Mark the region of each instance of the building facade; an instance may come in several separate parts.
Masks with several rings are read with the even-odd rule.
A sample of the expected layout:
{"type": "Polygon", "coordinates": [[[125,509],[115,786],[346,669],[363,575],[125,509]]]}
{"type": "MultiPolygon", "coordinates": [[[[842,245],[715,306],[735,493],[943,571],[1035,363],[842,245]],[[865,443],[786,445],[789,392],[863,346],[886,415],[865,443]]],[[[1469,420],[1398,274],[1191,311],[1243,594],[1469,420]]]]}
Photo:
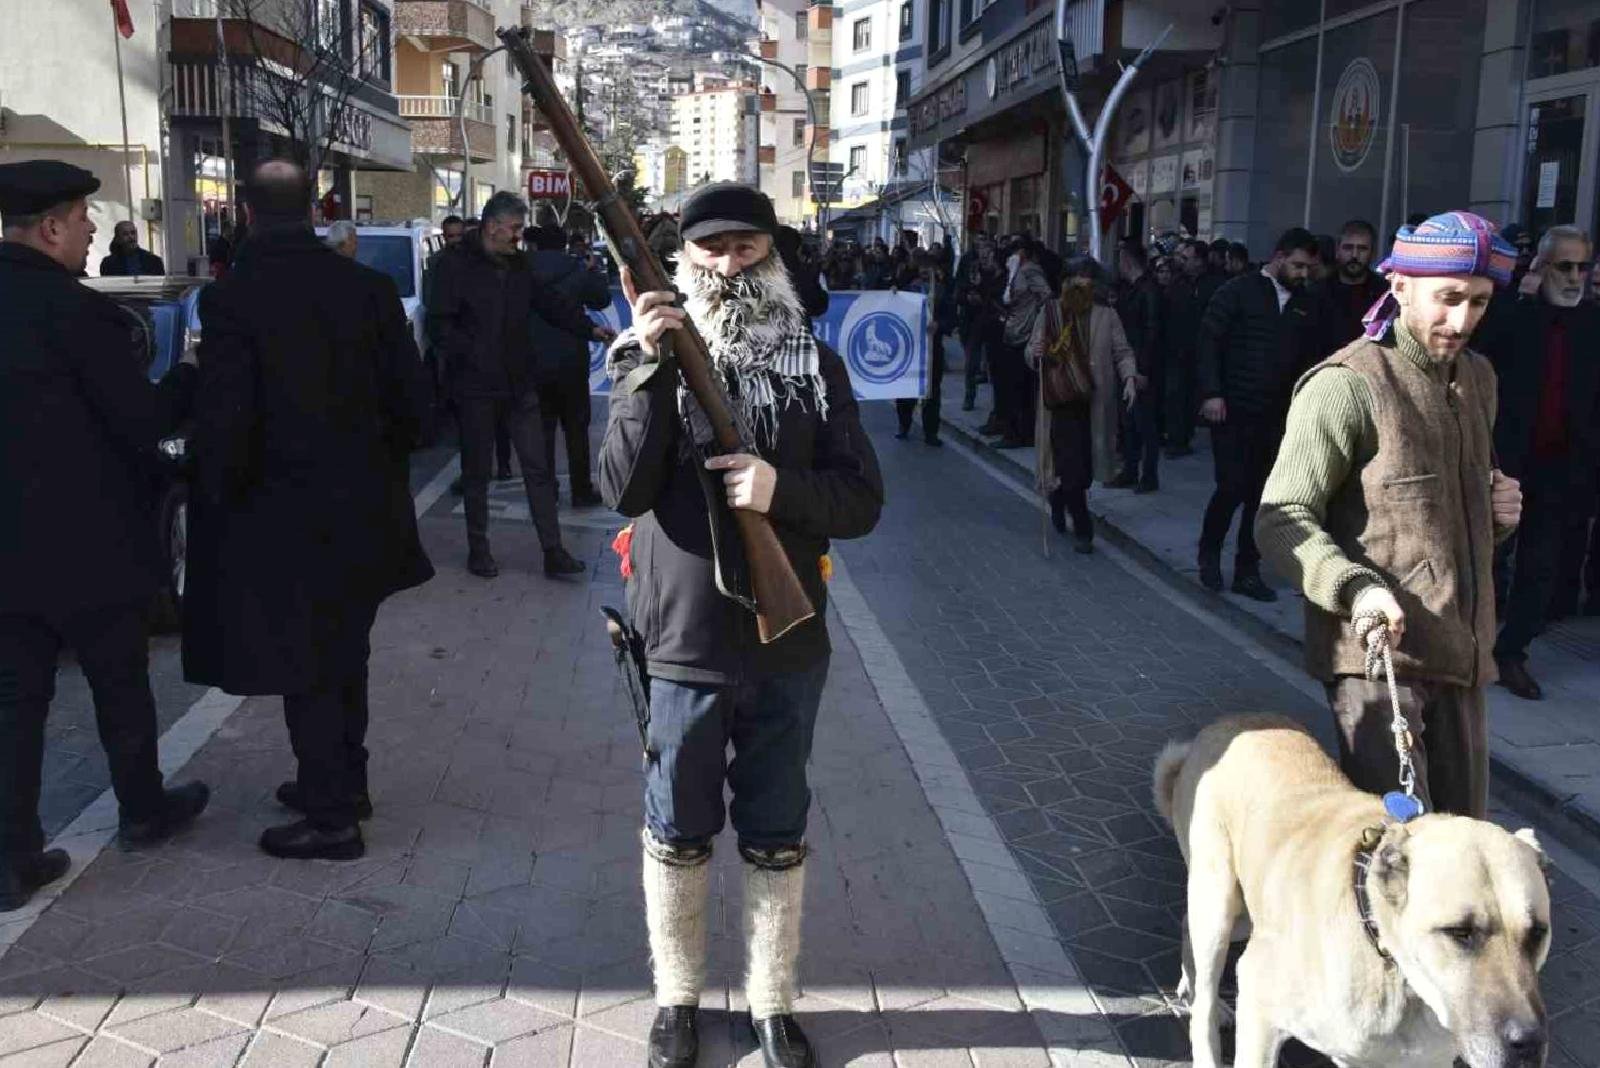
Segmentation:
{"type": "Polygon", "coordinates": [[[759,187],[772,198],[779,221],[801,229],[813,229],[818,212],[810,176],[812,167],[829,160],[834,7],[805,0],[760,0],[758,7],[762,59],[760,111],[759,187]]]}
{"type": "MultiPolygon", "coordinates": [[[[1389,235],[1410,216],[1468,207],[1504,225],[1600,224],[1600,0],[1235,0],[1213,4],[1171,0],[1071,0],[1068,9],[1080,102],[1089,124],[1094,124],[1123,65],[1159,40],[1159,46],[1139,71],[1110,125],[1105,160],[1132,193],[1109,232],[1146,240],[1169,231],[1241,240],[1260,258],[1288,225],[1331,233],[1349,218],[1363,218],[1389,235]]],[[[966,226],[998,233],[1032,232],[1058,248],[1085,245],[1105,174],[1088,181],[1086,152],[1073,135],[1062,101],[1052,5],[1024,0],[924,0],[925,80],[914,93],[908,124],[911,149],[933,149],[961,163],[966,226]]]]}
{"type": "Polygon", "coordinates": [[[687,181],[690,187],[710,181],[752,181],[755,177],[755,147],[753,125],[757,95],[753,86],[742,85],[685,93],[672,99],[671,143],[683,151],[687,169],[687,181]]]}

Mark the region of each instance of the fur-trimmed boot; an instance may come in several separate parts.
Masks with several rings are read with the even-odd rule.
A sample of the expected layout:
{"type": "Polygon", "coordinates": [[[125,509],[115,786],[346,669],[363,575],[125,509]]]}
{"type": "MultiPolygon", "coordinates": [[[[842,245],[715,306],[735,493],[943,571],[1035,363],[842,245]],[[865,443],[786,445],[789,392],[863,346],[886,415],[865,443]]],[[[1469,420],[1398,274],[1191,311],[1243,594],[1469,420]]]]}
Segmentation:
{"type": "Polygon", "coordinates": [[[698,1006],[705,976],[707,949],[707,920],[711,846],[684,848],[660,843],[646,830],[644,837],[643,875],[648,929],[658,1011],[648,1039],[649,1068],[691,1068],[698,1053],[698,1006]]]}
{"type": "Polygon", "coordinates": [[[767,851],[741,850],[744,861],[744,921],[748,967],[745,987],[753,1025],[767,1068],[812,1068],[816,1062],[810,1044],[791,1013],[796,996],[803,896],[805,846],[767,851]]]}

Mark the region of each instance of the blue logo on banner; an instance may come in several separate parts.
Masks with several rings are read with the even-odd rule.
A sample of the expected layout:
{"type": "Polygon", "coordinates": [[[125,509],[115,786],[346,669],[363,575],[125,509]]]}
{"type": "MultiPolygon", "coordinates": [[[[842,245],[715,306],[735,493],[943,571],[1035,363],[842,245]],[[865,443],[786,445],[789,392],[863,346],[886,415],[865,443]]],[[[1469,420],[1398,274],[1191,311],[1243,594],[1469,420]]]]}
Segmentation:
{"type": "Polygon", "coordinates": [[[901,316],[886,312],[873,312],[862,317],[854,326],[846,340],[846,357],[853,372],[864,381],[879,384],[891,382],[905,374],[915,355],[914,337],[901,316]]]}

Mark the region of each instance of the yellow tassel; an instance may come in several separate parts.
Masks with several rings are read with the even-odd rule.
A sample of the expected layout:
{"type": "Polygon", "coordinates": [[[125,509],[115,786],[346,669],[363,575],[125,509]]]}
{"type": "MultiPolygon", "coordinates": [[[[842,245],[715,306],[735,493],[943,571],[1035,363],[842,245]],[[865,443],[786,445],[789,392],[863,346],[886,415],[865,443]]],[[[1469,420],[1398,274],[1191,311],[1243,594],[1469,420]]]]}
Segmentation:
{"type": "Polygon", "coordinates": [[[829,555],[824,554],[820,559],[819,563],[820,573],[822,578],[825,583],[830,582],[833,574],[833,564],[829,555]]]}

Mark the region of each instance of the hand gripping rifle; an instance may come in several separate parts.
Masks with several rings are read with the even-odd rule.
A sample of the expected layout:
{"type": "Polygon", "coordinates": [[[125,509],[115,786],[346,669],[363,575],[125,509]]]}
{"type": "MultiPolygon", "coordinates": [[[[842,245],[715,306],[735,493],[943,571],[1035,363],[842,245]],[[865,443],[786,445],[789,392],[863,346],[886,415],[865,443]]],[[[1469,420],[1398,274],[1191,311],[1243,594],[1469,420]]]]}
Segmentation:
{"type": "MultiPolygon", "coordinates": [[[[527,28],[504,28],[496,32],[524,79],[524,89],[544,116],[577,177],[596,202],[596,207],[614,252],[629,269],[641,292],[672,290],[672,284],[657,256],[650,250],[640,224],[615,187],[544,64],[531,47],[527,28]]],[[[732,513],[744,550],[760,642],[769,644],[815,615],[815,610],[766,515],[736,508],[732,513]]],[[[673,353],[681,378],[709,421],[717,447],[724,453],[747,451],[724,392],[712,374],[707,346],[692,322],[673,332],[673,353]]]]}

